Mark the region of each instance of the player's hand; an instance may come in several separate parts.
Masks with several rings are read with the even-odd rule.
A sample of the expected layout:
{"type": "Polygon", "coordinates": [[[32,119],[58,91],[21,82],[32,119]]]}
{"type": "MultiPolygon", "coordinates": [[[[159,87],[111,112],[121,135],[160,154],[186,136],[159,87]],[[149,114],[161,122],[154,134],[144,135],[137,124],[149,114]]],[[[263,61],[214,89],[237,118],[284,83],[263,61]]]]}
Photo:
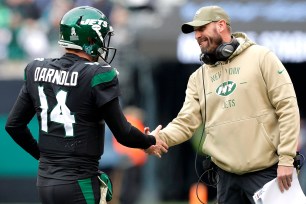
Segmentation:
{"type": "Polygon", "coordinates": [[[288,166],[283,166],[279,165],[277,171],[277,179],[279,187],[281,192],[284,192],[284,190],[288,190],[291,186],[292,180],[292,178],[294,167],[288,166]]]}
{"type": "Polygon", "coordinates": [[[145,150],[145,152],[151,155],[154,155],[160,158],[163,153],[167,153],[168,151],[168,145],[158,137],[158,134],[162,127],[161,125],[157,126],[155,130],[151,132],[150,131],[148,127],[144,128],[145,134],[149,134],[155,136],[156,140],[156,144],[155,145],[151,145],[148,149],[145,150]]]}

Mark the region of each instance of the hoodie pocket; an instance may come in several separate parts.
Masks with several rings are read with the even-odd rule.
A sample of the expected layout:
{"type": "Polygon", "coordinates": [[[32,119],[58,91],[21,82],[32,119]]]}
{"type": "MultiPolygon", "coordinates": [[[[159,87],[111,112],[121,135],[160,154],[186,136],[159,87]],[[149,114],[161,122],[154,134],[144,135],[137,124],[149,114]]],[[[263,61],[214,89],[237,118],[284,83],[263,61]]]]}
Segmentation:
{"type": "Polygon", "coordinates": [[[276,151],[276,148],[272,142],[269,138],[270,138],[267,133],[267,132],[263,123],[260,123],[261,128],[263,133],[263,135],[267,142],[270,146],[270,147],[276,151]]]}
{"type": "Polygon", "coordinates": [[[250,118],[248,119],[226,123],[207,128],[206,137],[203,147],[203,151],[209,155],[211,155],[220,167],[231,172],[238,173],[258,170],[275,163],[276,159],[275,148],[272,142],[270,141],[266,131],[262,123],[259,123],[256,118],[250,118]]]}

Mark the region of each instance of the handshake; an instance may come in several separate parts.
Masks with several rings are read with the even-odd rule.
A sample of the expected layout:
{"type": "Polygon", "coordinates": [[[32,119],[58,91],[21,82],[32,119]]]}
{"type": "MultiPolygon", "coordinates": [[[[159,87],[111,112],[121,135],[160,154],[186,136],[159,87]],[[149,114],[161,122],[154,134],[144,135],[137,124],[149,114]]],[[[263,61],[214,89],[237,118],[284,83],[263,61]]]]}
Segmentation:
{"type": "Polygon", "coordinates": [[[145,152],[150,155],[154,155],[158,157],[158,158],[162,158],[161,157],[163,153],[167,153],[168,149],[168,145],[158,137],[158,134],[162,127],[160,124],[159,126],[157,126],[155,130],[151,132],[150,133],[149,127],[145,127],[144,130],[145,134],[149,134],[154,136],[156,139],[156,143],[155,145],[151,145],[149,148],[145,149],[145,152]]]}

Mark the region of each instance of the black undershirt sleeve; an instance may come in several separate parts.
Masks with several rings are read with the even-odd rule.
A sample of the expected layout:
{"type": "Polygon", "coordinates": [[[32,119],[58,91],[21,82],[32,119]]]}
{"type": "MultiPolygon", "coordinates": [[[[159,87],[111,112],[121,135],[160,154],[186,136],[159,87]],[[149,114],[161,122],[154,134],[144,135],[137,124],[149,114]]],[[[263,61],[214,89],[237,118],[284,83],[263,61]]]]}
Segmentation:
{"type": "Polygon", "coordinates": [[[101,107],[100,110],[108,126],[119,143],[123,145],[128,147],[146,149],[150,147],[151,145],[155,145],[156,144],[156,140],[154,136],[150,135],[146,135],[139,130],[135,127],[130,124],[126,119],[123,113],[119,103],[119,99],[115,98],[101,107]]]}
{"type": "Polygon", "coordinates": [[[33,106],[29,96],[21,90],[21,91],[8,117],[5,128],[8,133],[16,143],[36,159],[38,160],[40,156],[40,153],[38,145],[36,140],[32,135],[28,127],[27,126],[35,114],[35,110],[33,106]]]}

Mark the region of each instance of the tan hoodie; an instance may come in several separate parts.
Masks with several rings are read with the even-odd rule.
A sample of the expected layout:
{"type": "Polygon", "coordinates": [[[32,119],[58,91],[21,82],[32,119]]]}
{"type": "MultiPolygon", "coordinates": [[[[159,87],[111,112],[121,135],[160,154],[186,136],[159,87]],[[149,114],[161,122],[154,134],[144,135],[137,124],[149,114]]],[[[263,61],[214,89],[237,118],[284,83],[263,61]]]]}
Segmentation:
{"type": "Polygon", "coordinates": [[[195,131],[204,121],[206,137],[202,149],[205,154],[210,155],[217,166],[229,172],[240,174],[264,169],[279,162],[279,165],[293,166],[293,158],[296,154],[300,125],[300,117],[294,88],[290,78],[285,68],[276,56],[269,50],[250,41],[244,33],[233,33],[240,45],[228,60],[224,62],[218,62],[214,65],[203,65],[190,76],[187,87],[185,101],[177,117],[164,128],[158,135],[170,146],[179,144],[191,138],[195,131]]]}

